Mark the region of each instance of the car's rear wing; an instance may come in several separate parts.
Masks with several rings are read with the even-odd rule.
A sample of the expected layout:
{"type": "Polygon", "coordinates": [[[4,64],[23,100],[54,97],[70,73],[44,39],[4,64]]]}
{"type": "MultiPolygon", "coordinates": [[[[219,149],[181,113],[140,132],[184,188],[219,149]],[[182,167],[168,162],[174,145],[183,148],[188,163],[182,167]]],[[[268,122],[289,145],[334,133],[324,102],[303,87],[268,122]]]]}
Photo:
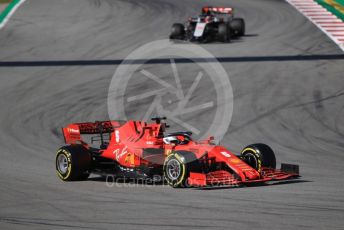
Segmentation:
{"type": "Polygon", "coordinates": [[[78,142],[82,142],[81,137],[82,134],[98,134],[109,133],[113,132],[115,127],[117,127],[121,126],[121,122],[117,121],[96,121],[96,122],[74,123],[62,128],[62,130],[66,144],[75,144],[78,142]]]}
{"type": "Polygon", "coordinates": [[[209,13],[225,14],[232,14],[233,12],[233,8],[229,7],[203,7],[202,9],[202,13],[206,13],[211,12],[209,13]]]}

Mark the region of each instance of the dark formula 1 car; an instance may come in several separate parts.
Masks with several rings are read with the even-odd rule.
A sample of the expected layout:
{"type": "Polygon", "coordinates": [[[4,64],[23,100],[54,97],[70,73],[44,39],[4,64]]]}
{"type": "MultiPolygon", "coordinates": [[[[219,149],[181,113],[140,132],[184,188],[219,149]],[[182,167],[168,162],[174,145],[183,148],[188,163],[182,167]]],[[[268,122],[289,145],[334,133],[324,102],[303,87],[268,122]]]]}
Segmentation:
{"type": "Polygon", "coordinates": [[[139,178],[143,179],[162,178],[173,187],[197,186],[234,185],[258,183],[296,178],[299,174],[297,165],[283,164],[281,169],[276,169],[276,161],[274,153],[266,144],[253,144],[245,147],[238,157],[224,147],[213,144],[213,137],[203,141],[192,141],[191,132],[164,133],[167,125],[163,118],[153,118],[154,122],[149,124],[142,121],[106,121],[90,123],[75,123],[63,128],[63,134],[67,145],[59,149],[56,156],[56,166],[57,174],[63,181],[86,180],[91,173],[108,174],[123,178],[139,178]],[[80,138],[84,134],[92,134],[91,142],[100,141],[100,148],[92,148],[80,138]]]}
{"type": "Polygon", "coordinates": [[[202,7],[202,14],[197,17],[190,17],[188,21],[184,24],[178,23],[173,24],[170,39],[188,40],[192,41],[207,42],[215,40],[223,42],[229,42],[232,37],[243,36],[245,33],[245,24],[244,19],[240,18],[234,18],[233,9],[229,7],[202,7]]]}

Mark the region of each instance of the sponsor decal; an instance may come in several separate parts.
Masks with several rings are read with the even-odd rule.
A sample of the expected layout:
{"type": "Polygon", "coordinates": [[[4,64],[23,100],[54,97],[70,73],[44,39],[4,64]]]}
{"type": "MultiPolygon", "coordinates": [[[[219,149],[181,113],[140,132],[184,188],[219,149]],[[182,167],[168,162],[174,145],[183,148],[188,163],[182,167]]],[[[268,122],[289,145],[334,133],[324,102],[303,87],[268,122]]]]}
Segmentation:
{"type": "Polygon", "coordinates": [[[223,154],[222,155],[228,158],[232,156],[228,153],[224,151],[223,151],[219,153],[223,154]]]}
{"type": "Polygon", "coordinates": [[[215,7],[211,9],[212,11],[217,12],[224,13],[228,13],[232,12],[232,8],[227,8],[219,7],[215,7]]]}
{"type": "Polygon", "coordinates": [[[240,159],[234,158],[229,161],[232,163],[239,163],[242,161],[240,159]]]}
{"type": "Polygon", "coordinates": [[[70,133],[79,134],[79,129],[68,128],[68,132],[70,133]]]}
{"type": "Polygon", "coordinates": [[[116,157],[116,160],[119,161],[119,159],[123,157],[124,155],[128,153],[127,148],[127,146],[125,146],[122,150],[121,152],[120,149],[117,149],[113,151],[113,153],[116,157]]]}
{"type": "Polygon", "coordinates": [[[118,144],[120,140],[119,135],[119,130],[116,130],[115,133],[115,140],[118,144]]]}
{"type": "Polygon", "coordinates": [[[125,159],[125,162],[128,163],[129,161],[130,165],[134,165],[135,161],[135,157],[134,154],[130,153],[129,152],[125,159]]]}

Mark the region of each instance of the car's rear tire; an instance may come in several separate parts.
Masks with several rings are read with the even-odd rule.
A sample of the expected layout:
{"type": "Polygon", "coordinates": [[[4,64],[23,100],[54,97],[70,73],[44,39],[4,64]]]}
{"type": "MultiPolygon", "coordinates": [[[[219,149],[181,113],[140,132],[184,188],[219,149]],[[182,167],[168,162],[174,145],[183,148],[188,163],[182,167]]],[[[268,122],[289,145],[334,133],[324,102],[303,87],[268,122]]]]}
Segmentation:
{"type": "Polygon", "coordinates": [[[185,29],[183,24],[179,23],[176,23],[172,25],[172,29],[170,37],[170,39],[183,39],[185,35],[185,29]]]}
{"type": "Polygon", "coordinates": [[[61,148],[57,151],[56,160],[56,171],[58,176],[61,180],[66,181],[86,180],[90,176],[89,171],[91,164],[91,155],[86,148],[81,145],[68,145],[70,146],[65,146],[61,148]]]}
{"type": "Polygon", "coordinates": [[[242,150],[241,155],[242,159],[248,164],[255,169],[260,172],[263,166],[264,167],[276,169],[276,159],[275,155],[273,151],[268,145],[260,143],[256,143],[258,144],[253,144],[249,145],[242,150]]]}
{"type": "Polygon", "coordinates": [[[234,36],[244,36],[245,34],[245,24],[244,19],[240,18],[236,18],[232,19],[229,23],[231,31],[234,36]]]}
{"type": "Polygon", "coordinates": [[[230,42],[230,36],[231,36],[229,27],[228,26],[226,23],[220,23],[218,27],[218,35],[219,41],[224,42],[230,42]]]}
{"type": "Polygon", "coordinates": [[[184,151],[180,151],[178,152],[174,152],[167,156],[164,163],[163,170],[164,177],[167,182],[171,187],[175,188],[179,188],[188,187],[188,185],[187,180],[190,174],[190,172],[199,172],[200,170],[200,166],[198,162],[193,153],[184,151]]]}

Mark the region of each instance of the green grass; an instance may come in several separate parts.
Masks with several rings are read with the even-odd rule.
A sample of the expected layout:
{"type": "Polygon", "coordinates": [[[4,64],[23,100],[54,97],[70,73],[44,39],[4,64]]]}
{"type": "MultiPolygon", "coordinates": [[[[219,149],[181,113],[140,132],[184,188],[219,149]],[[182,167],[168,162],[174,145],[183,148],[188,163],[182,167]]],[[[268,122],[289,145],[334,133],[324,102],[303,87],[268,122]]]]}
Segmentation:
{"type": "Polygon", "coordinates": [[[339,18],[343,20],[344,22],[344,0],[314,0],[324,7],[329,11],[331,12],[339,18]]]}
{"type": "Polygon", "coordinates": [[[0,4],[4,3],[8,3],[12,1],[10,0],[0,0],[0,4]]]}

